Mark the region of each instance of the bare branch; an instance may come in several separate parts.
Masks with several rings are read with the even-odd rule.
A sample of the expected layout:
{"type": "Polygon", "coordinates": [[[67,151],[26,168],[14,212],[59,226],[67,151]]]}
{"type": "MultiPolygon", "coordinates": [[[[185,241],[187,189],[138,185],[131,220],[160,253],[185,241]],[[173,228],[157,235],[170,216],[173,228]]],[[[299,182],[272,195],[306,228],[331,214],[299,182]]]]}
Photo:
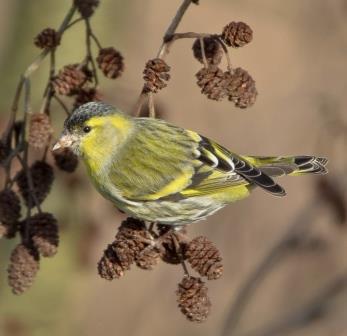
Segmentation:
{"type": "Polygon", "coordinates": [[[316,208],[320,206],[320,200],[314,199],[310,204],[303,208],[291,224],[288,230],[276,244],[271,248],[269,252],[258,265],[245,282],[243,286],[240,290],[234,302],[228,312],[223,330],[221,334],[223,336],[232,335],[237,327],[241,317],[245,310],[253,295],[262,281],[274,268],[288,253],[290,251],[288,248],[293,240],[297,238],[313,221],[317,214],[316,208]]]}
{"type": "Polygon", "coordinates": [[[335,297],[347,288],[347,272],[333,281],[326,287],[314,298],[299,308],[299,310],[292,313],[285,317],[280,321],[269,326],[262,331],[258,331],[245,334],[244,336],[272,336],[279,335],[297,328],[303,327],[304,326],[323,316],[327,313],[329,302],[335,297]]]}

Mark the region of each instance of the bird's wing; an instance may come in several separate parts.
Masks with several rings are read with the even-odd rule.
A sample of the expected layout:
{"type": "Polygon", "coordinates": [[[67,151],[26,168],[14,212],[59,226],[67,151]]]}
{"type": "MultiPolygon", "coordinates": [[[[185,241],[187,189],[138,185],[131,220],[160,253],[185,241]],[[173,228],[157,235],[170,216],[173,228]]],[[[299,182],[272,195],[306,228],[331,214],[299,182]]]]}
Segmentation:
{"type": "Polygon", "coordinates": [[[205,137],[200,136],[201,140],[200,140],[198,149],[201,153],[199,160],[214,168],[213,174],[207,178],[199,185],[192,187],[198,191],[210,190],[215,192],[221,188],[228,188],[231,186],[236,186],[242,184],[247,184],[252,183],[277,196],[281,196],[285,195],[284,189],[265,173],[252,164],[246,159],[226,149],[215,142],[205,137]]]}
{"type": "Polygon", "coordinates": [[[126,199],[137,201],[146,201],[180,197],[184,198],[220,192],[229,187],[244,184],[254,183],[273,193],[281,192],[273,180],[242,158],[228,151],[214,142],[193,132],[173,126],[163,121],[149,118],[138,118],[137,127],[130,140],[126,143],[113,160],[109,175],[111,181],[126,199]]]}

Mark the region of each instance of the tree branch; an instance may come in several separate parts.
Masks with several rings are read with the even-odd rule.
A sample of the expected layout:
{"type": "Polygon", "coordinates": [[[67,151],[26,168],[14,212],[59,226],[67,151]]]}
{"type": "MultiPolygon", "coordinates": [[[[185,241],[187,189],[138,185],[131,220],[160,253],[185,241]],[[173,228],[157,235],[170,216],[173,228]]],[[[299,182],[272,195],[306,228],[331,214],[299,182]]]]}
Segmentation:
{"type": "MultiPolygon", "coordinates": [[[[167,42],[167,39],[173,35],[178,27],[184,15],[191,4],[194,0],[183,0],[182,4],[178,9],[175,15],[165,33],[163,37],[163,42],[157,54],[157,58],[162,58],[163,60],[168,53],[169,51],[169,44],[172,42],[167,42]]],[[[142,90],[135,105],[134,112],[134,116],[139,116],[141,111],[142,106],[146,100],[147,94],[142,90]]]]}
{"type": "Polygon", "coordinates": [[[221,336],[232,335],[237,327],[241,317],[245,310],[253,295],[262,281],[268,274],[288,253],[291,250],[288,248],[291,244],[313,221],[317,213],[316,209],[320,206],[320,200],[314,199],[308,206],[304,207],[291,224],[288,230],[276,244],[271,248],[269,252],[246,280],[243,286],[240,290],[234,302],[229,310],[221,336]]]}
{"type": "Polygon", "coordinates": [[[284,333],[303,326],[323,316],[327,311],[329,302],[335,297],[347,288],[347,272],[333,281],[326,287],[314,298],[301,307],[299,310],[289,314],[280,321],[269,326],[262,331],[258,331],[245,334],[244,336],[272,336],[281,335],[284,333]]]}

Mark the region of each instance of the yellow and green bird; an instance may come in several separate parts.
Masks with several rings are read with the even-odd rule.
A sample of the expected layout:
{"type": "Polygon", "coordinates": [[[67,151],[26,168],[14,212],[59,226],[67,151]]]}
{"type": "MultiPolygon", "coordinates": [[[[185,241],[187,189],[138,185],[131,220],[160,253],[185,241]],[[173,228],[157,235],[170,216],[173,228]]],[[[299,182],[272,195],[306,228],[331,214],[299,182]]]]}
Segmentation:
{"type": "Polygon", "coordinates": [[[195,132],[172,125],[162,120],[150,118],[133,118],[124,114],[113,106],[98,102],[92,102],[83,105],[74,111],[65,121],[63,133],[53,149],[68,147],[83,159],[94,185],[103,196],[113,202],[117,208],[134,217],[148,221],[171,225],[182,225],[202,220],[228,204],[246,198],[255,187],[259,187],[275,196],[285,196],[285,190],[272,178],[284,175],[300,175],[309,173],[320,174],[326,173],[327,158],[308,156],[265,157],[253,156],[244,156],[233,153],[215,142],[195,132]]]}

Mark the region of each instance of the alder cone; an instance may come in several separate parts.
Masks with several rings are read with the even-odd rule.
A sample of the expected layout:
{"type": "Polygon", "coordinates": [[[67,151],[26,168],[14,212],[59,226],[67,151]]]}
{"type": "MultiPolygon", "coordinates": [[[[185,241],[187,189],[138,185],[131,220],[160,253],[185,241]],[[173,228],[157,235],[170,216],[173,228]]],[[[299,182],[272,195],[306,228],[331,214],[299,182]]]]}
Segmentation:
{"type": "Polygon", "coordinates": [[[28,220],[26,224],[29,225],[30,234],[34,245],[39,253],[44,257],[50,257],[54,256],[57,252],[58,247],[59,243],[58,226],[57,221],[52,214],[43,212],[32,216],[28,220]]]}
{"type": "Polygon", "coordinates": [[[168,82],[170,78],[170,73],[169,75],[170,67],[165,62],[165,61],[159,58],[155,58],[148,61],[145,66],[143,73],[144,74],[143,78],[145,82],[144,89],[145,93],[151,92],[156,93],[160,90],[166,87],[168,82]]]}
{"type": "Polygon", "coordinates": [[[251,42],[253,38],[253,32],[252,30],[246,23],[242,22],[232,22],[225,26],[221,35],[222,40],[229,46],[231,47],[238,48],[243,46],[251,42]]]}
{"type": "MultiPolygon", "coordinates": [[[[222,48],[220,44],[215,38],[211,37],[205,37],[204,39],[203,37],[205,55],[207,62],[212,65],[217,65],[221,62],[223,54],[223,52],[222,48]]],[[[203,55],[201,46],[200,39],[196,39],[192,47],[194,56],[199,62],[203,64],[203,55]]]]}
{"type": "Polygon", "coordinates": [[[224,74],[222,70],[216,66],[211,66],[207,68],[202,68],[196,75],[197,80],[197,84],[201,89],[201,93],[207,96],[208,99],[219,101],[226,97],[227,93],[225,89],[225,81],[224,74]]]}
{"type": "Polygon", "coordinates": [[[124,70],[124,59],[121,53],[114,48],[112,47],[107,47],[109,48],[104,48],[100,49],[99,54],[96,60],[98,65],[100,69],[107,78],[114,79],[120,77],[124,70]]]}
{"type": "Polygon", "coordinates": [[[4,190],[0,192],[0,220],[2,223],[11,224],[17,222],[20,216],[20,210],[21,210],[19,197],[17,195],[13,190],[9,189],[4,189],[4,190]]]}
{"type": "Polygon", "coordinates": [[[14,294],[19,295],[23,293],[31,287],[35,279],[37,273],[39,269],[39,254],[32,246],[28,246],[23,244],[18,244],[15,248],[11,253],[10,262],[8,269],[8,282],[14,294]]]}
{"type": "Polygon", "coordinates": [[[201,276],[207,276],[208,280],[217,279],[222,275],[223,271],[222,259],[218,250],[213,243],[205,237],[201,236],[195,238],[189,243],[185,253],[186,258],[191,265],[193,269],[197,271],[201,276]]]}
{"type": "Polygon", "coordinates": [[[100,1],[98,0],[74,0],[74,4],[79,12],[83,18],[90,18],[94,13],[99,4],[100,1]]]}
{"type": "Polygon", "coordinates": [[[33,185],[33,190],[30,190],[30,186],[27,174],[27,172],[23,169],[17,174],[16,178],[16,182],[18,186],[19,191],[25,202],[27,206],[34,207],[35,205],[35,200],[32,194],[34,194],[38,203],[41,204],[45,199],[49,193],[54,180],[54,176],[53,169],[49,164],[43,161],[36,161],[29,169],[33,185]]]}
{"type": "Polygon", "coordinates": [[[50,28],[46,28],[40,32],[35,38],[34,40],[34,44],[39,48],[44,49],[51,49],[55,48],[59,45],[61,40],[61,36],[54,29],[50,28]]]}
{"type": "Polygon", "coordinates": [[[255,103],[258,93],[256,87],[255,82],[251,75],[245,70],[241,68],[237,68],[230,72],[224,72],[224,81],[225,89],[227,93],[229,101],[234,102],[235,106],[241,108],[246,108],[250,107],[255,103]]]}
{"type": "Polygon", "coordinates": [[[70,64],[65,66],[64,66],[52,80],[52,84],[55,92],[62,95],[69,95],[73,94],[77,90],[88,80],[86,72],[82,68],[80,64],[70,64]]]}
{"type": "Polygon", "coordinates": [[[123,276],[125,271],[130,269],[130,264],[125,262],[120,261],[116,252],[113,245],[111,243],[104,252],[103,255],[98,264],[98,272],[101,278],[111,281],[110,280],[118,279],[123,276]]]}
{"type": "Polygon", "coordinates": [[[70,173],[74,172],[78,166],[78,158],[71,150],[67,148],[64,148],[61,150],[53,152],[54,162],[55,160],[55,165],[61,170],[70,173]]]}
{"type": "Polygon", "coordinates": [[[187,319],[193,322],[204,322],[207,318],[210,312],[211,304],[210,300],[207,294],[208,289],[203,281],[199,278],[189,276],[185,276],[179,284],[176,292],[178,304],[178,306],[187,319]]]}
{"type": "Polygon", "coordinates": [[[29,134],[28,141],[31,146],[37,149],[41,149],[45,147],[48,143],[51,135],[53,131],[51,124],[50,119],[48,115],[44,113],[35,113],[31,115],[29,123],[29,134]]]}

